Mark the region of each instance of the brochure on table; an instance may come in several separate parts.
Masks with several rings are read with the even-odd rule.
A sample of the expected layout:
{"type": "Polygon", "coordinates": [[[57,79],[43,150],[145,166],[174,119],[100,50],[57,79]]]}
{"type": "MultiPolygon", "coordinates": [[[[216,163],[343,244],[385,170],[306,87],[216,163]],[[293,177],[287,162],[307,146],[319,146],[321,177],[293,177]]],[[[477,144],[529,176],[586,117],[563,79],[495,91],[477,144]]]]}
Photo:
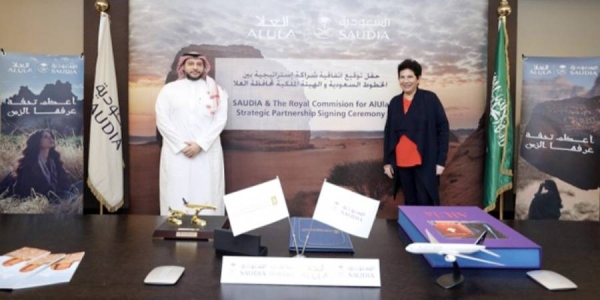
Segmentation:
{"type": "Polygon", "coordinates": [[[70,282],[84,255],[84,252],[80,252],[67,254],[63,253],[52,253],[46,250],[29,247],[24,247],[0,256],[0,289],[6,289],[11,290],[42,286],[54,284],[70,282]]]}

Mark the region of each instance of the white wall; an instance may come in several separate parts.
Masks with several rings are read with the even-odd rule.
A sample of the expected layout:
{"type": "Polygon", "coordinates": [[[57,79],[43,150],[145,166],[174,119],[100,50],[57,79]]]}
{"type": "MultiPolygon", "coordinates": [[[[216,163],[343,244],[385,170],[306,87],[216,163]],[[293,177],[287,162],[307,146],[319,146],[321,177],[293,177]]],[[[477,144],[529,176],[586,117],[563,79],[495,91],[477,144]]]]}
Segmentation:
{"type": "MultiPolygon", "coordinates": [[[[520,121],[522,66],[522,55],[531,56],[563,56],[570,57],[593,56],[600,56],[600,0],[519,0],[518,5],[517,54],[516,99],[517,111],[516,121],[520,121]]],[[[510,46],[514,47],[513,40],[510,46]]]]}
{"type": "Polygon", "coordinates": [[[0,47],[9,52],[40,54],[73,55],[83,53],[83,0],[0,0],[0,47]]]}

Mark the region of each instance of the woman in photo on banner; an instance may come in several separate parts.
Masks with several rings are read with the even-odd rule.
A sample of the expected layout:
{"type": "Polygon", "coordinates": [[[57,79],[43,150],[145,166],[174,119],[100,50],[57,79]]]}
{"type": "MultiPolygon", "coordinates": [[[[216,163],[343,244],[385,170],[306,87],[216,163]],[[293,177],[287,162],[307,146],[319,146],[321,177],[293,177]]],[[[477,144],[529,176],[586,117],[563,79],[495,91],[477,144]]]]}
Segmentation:
{"type": "Polygon", "coordinates": [[[540,183],[538,190],[535,194],[529,208],[528,218],[532,220],[551,219],[558,220],[561,215],[561,209],[563,208],[562,201],[558,188],[555,181],[549,179],[540,183]]]}
{"type": "Polygon", "coordinates": [[[55,140],[55,136],[51,130],[47,129],[42,129],[34,132],[28,137],[21,158],[17,161],[17,165],[14,172],[9,173],[0,183],[1,193],[7,193],[3,196],[11,196],[21,198],[34,196],[34,193],[43,195],[52,203],[79,193],[79,190],[73,186],[71,176],[64,168],[60,153],[55,148],[56,144],[55,140]]]}

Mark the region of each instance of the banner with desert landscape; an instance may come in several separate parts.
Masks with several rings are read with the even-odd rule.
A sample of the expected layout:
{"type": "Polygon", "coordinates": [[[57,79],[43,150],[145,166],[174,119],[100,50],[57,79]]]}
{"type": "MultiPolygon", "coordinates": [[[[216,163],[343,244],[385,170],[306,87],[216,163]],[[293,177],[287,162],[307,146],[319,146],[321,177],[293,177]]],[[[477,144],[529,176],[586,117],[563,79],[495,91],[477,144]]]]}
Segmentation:
{"type": "Polygon", "coordinates": [[[523,79],[522,110],[520,132],[521,141],[518,165],[515,215],[517,219],[599,220],[600,192],[600,57],[579,58],[559,57],[525,57],[523,63],[523,79]]]}
{"type": "Polygon", "coordinates": [[[395,218],[403,197],[391,197],[392,183],[383,173],[383,130],[388,101],[400,92],[396,71],[397,65],[406,58],[414,58],[423,65],[422,88],[434,91],[442,101],[450,122],[451,142],[446,169],[440,184],[442,205],[481,205],[484,146],[484,134],[480,122],[486,103],[487,29],[488,2],[463,0],[457,1],[432,0],[422,1],[394,0],[371,2],[345,1],[281,1],[277,0],[247,1],[153,1],[130,0],[129,128],[130,148],[131,211],[158,214],[158,177],[160,145],[156,132],[154,109],[157,94],[164,84],[176,79],[176,61],[182,53],[193,50],[205,54],[213,68],[209,73],[229,94],[228,124],[221,137],[225,152],[226,194],[279,177],[292,215],[311,216],[324,179],[382,202],[378,217],[395,218]]]}
{"type": "Polygon", "coordinates": [[[83,56],[76,55],[58,55],[6,53],[0,56],[0,97],[2,101],[0,115],[1,120],[0,191],[0,213],[82,213],[83,139],[83,56]]]}

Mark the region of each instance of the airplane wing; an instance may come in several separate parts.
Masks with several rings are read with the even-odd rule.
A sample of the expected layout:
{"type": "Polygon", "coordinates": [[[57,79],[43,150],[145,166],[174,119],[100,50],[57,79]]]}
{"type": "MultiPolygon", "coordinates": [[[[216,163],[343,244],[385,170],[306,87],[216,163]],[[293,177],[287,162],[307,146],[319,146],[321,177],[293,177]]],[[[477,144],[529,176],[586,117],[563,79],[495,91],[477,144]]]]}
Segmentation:
{"type": "Polygon", "coordinates": [[[500,257],[500,255],[496,253],[486,249],[481,249],[483,250],[479,250],[481,251],[488,254],[496,257],[500,257]]]}
{"type": "Polygon", "coordinates": [[[430,243],[439,243],[439,242],[426,228],[426,234],[428,239],[430,243]]]}
{"type": "Polygon", "coordinates": [[[503,266],[505,265],[503,264],[486,260],[462,254],[453,253],[452,255],[458,257],[460,257],[466,259],[480,262],[494,265],[503,266]]]}

